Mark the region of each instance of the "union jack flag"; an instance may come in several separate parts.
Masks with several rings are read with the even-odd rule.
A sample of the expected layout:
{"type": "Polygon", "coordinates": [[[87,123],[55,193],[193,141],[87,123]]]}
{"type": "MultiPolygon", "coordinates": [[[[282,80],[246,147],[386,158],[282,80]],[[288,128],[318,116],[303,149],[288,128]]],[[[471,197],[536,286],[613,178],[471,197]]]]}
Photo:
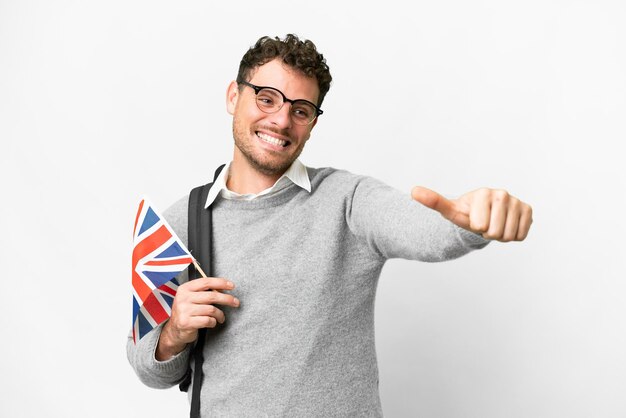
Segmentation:
{"type": "Polygon", "coordinates": [[[134,247],[132,257],[133,318],[133,339],[135,343],[155,327],[170,317],[172,304],[179,284],[175,277],[189,265],[193,260],[192,256],[167,223],[145,199],[140,202],[134,225],[133,240],[134,247]]]}

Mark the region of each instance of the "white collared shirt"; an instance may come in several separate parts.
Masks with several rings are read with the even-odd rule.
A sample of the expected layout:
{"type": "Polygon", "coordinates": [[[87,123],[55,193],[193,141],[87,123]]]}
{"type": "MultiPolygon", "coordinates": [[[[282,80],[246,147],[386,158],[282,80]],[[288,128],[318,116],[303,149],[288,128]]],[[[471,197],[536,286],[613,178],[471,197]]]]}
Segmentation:
{"type": "Polygon", "coordinates": [[[273,186],[264,190],[257,194],[239,194],[228,189],[226,185],[230,169],[230,161],[223,169],[215,181],[209,192],[205,206],[206,209],[213,203],[218,195],[230,200],[252,200],[259,197],[273,194],[283,189],[291,183],[293,183],[311,193],[311,185],[306,166],[296,159],[289,168],[277,181],[273,186]]]}

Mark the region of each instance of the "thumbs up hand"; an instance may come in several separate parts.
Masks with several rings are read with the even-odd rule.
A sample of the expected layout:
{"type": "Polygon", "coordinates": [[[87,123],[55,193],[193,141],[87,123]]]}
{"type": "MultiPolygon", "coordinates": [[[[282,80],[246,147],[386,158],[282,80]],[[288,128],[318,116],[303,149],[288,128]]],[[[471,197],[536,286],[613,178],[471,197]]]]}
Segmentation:
{"type": "Polygon", "coordinates": [[[515,241],[521,241],[525,239],[532,223],[532,208],[527,204],[516,198],[505,191],[483,188],[467,193],[456,199],[448,199],[434,191],[417,185],[412,190],[412,198],[425,206],[438,212],[445,218],[462,228],[480,234],[485,238],[504,242],[515,241]]]}

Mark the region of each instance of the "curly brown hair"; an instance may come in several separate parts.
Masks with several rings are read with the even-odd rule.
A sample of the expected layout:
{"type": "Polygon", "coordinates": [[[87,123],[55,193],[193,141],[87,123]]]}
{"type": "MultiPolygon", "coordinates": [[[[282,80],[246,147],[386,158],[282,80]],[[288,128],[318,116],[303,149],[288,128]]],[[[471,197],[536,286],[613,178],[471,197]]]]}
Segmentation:
{"type": "Polygon", "coordinates": [[[308,77],[313,77],[317,80],[320,92],[318,106],[321,106],[324,98],[330,87],[332,77],[325,59],[322,54],[318,52],[314,43],[308,39],[303,41],[293,34],[289,34],[282,40],[278,37],[272,38],[267,36],[261,37],[244,55],[240,63],[237,79],[238,82],[247,81],[252,71],[258,67],[278,57],[282,59],[284,63],[299,71],[308,77]]]}

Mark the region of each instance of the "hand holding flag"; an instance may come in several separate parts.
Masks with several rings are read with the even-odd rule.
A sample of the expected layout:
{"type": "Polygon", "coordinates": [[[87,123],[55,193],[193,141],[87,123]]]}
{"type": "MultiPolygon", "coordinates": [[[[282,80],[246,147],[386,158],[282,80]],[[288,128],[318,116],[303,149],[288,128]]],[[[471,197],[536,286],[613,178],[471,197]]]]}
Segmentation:
{"type": "Polygon", "coordinates": [[[179,285],[175,277],[192,263],[203,273],[185,246],[167,223],[144,198],[139,205],[135,222],[133,235],[132,274],[133,302],[133,339],[135,343],[150,331],[170,317],[172,305],[179,285]]]}

